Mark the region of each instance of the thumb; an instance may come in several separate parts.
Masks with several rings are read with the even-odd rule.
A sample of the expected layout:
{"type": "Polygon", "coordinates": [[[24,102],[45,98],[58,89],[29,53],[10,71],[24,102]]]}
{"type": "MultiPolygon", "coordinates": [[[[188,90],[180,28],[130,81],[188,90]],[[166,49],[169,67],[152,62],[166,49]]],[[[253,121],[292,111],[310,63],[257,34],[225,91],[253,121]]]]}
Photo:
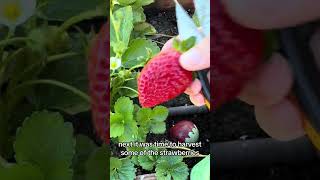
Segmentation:
{"type": "Polygon", "coordinates": [[[210,67],[210,37],[207,37],[199,44],[194,47],[188,51],[182,54],[179,60],[180,61],[180,65],[185,69],[189,71],[196,71],[208,68],[210,67]]]}

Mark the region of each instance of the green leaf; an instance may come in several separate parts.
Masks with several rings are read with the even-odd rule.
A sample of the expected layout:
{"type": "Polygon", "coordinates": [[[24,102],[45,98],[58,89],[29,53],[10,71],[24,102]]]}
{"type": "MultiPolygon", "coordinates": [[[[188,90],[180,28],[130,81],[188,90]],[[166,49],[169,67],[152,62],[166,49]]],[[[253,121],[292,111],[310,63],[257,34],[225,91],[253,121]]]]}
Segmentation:
{"type": "Polygon", "coordinates": [[[146,22],[139,22],[141,23],[136,23],[134,27],[134,30],[136,34],[137,32],[137,36],[152,35],[156,34],[157,32],[155,28],[150,24],[146,22]]]}
{"type": "Polygon", "coordinates": [[[125,6],[126,6],[134,3],[136,0],[114,0],[120,4],[118,5],[125,6]]]}
{"type": "Polygon", "coordinates": [[[116,102],[114,106],[115,113],[113,115],[111,112],[112,118],[110,121],[112,127],[111,128],[111,137],[115,137],[119,136],[118,139],[121,142],[129,142],[134,141],[137,139],[138,133],[138,128],[137,123],[133,118],[134,106],[132,100],[129,99],[131,98],[125,97],[120,97],[116,102]],[[122,131],[122,126],[124,126],[123,130],[122,131]]]}
{"type": "MultiPolygon", "coordinates": [[[[127,151],[136,152],[140,152],[144,150],[144,148],[140,147],[132,146],[134,147],[127,147],[126,149],[127,151]]],[[[138,157],[140,156],[133,156],[135,155],[131,156],[131,160],[135,165],[139,166],[139,162],[138,157]]],[[[140,141],[143,142],[145,141],[140,141]]],[[[140,131],[140,128],[139,129],[140,131]]]]}
{"type": "Polygon", "coordinates": [[[111,17],[110,22],[111,22],[110,27],[110,44],[116,54],[122,54],[127,49],[129,42],[132,30],[133,30],[133,16],[132,7],[130,6],[125,6],[127,7],[120,8],[115,11],[111,17]]]}
{"type": "Polygon", "coordinates": [[[140,142],[145,142],[146,140],[147,135],[149,132],[149,128],[145,127],[139,127],[138,130],[137,141],[140,142]]]}
{"type": "Polygon", "coordinates": [[[139,126],[138,133],[138,141],[140,142],[144,142],[146,139],[146,137],[149,132],[151,120],[150,115],[151,117],[152,111],[150,108],[141,108],[137,111],[136,115],[136,119],[139,126]]]}
{"type": "MultiPolygon", "coordinates": [[[[137,90],[137,74],[139,73],[133,72],[128,79],[131,78],[133,79],[129,80],[128,80],[124,82],[122,86],[131,88],[135,90],[137,90]]],[[[135,92],[131,90],[127,89],[120,89],[119,92],[120,95],[123,96],[128,96],[126,97],[134,98],[138,96],[139,95],[135,92]]]]}
{"type": "Polygon", "coordinates": [[[166,107],[162,106],[156,106],[154,109],[153,107],[152,114],[151,118],[155,121],[162,122],[166,120],[169,114],[169,110],[166,107]]]}
{"type": "Polygon", "coordinates": [[[146,17],[144,13],[144,9],[142,7],[138,6],[139,7],[134,7],[133,10],[133,23],[141,22],[145,22],[146,21],[146,17]]]}
{"type": "MultiPolygon", "coordinates": [[[[158,158],[159,160],[160,155],[154,156],[150,156],[144,155],[146,156],[140,156],[138,157],[139,165],[144,169],[150,171],[152,171],[157,163],[158,158]]],[[[158,150],[157,148],[145,148],[145,150],[159,151],[158,150]]]]}
{"type": "Polygon", "coordinates": [[[54,113],[45,111],[33,113],[30,117],[25,120],[21,128],[18,129],[14,146],[16,154],[16,160],[19,164],[23,164],[27,162],[39,165],[42,171],[45,175],[46,179],[54,179],[53,175],[59,179],[72,179],[72,172],[70,168],[75,151],[75,141],[73,137],[73,128],[71,123],[64,123],[63,117],[58,113],[54,113]]]}
{"type": "Polygon", "coordinates": [[[132,160],[128,158],[120,159],[114,158],[110,161],[111,165],[109,166],[113,168],[110,168],[110,179],[113,180],[132,180],[135,178],[135,174],[136,170],[134,167],[134,164],[130,161],[132,160]],[[114,165],[115,161],[117,164],[114,165]],[[121,163],[118,162],[121,161],[121,163]]]}
{"type": "Polygon", "coordinates": [[[139,139],[141,140],[145,139],[146,136],[149,131],[156,134],[161,134],[165,132],[166,130],[166,125],[164,121],[165,121],[168,115],[168,110],[166,107],[162,106],[157,106],[152,110],[149,108],[143,108],[139,109],[136,115],[136,119],[138,123],[139,127],[138,134],[139,139]]]}
{"type": "Polygon", "coordinates": [[[125,97],[120,97],[116,102],[114,106],[115,112],[122,115],[125,121],[128,121],[133,119],[133,114],[134,108],[133,101],[129,99],[131,98],[125,97]]]}
{"type": "Polygon", "coordinates": [[[189,174],[187,165],[183,162],[182,163],[183,157],[179,156],[163,156],[159,158],[158,163],[156,167],[156,177],[160,179],[166,179],[171,180],[172,177],[175,180],[184,180],[188,179],[188,176],[189,174]]]}
{"type": "Polygon", "coordinates": [[[149,171],[153,170],[154,166],[156,163],[156,161],[152,161],[150,157],[149,159],[149,156],[139,156],[138,158],[140,166],[144,169],[149,171]]]}
{"type": "Polygon", "coordinates": [[[118,138],[119,142],[129,142],[136,141],[138,134],[138,127],[136,121],[132,120],[126,120],[125,123],[124,127],[124,131],[123,135],[118,138]]]}
{"type": "Polygon", "coordinates": [[[69,168],[66,164],[64,164],[60,163],[62,164],[58,165],[50,170],[46,175],[46,180],[58,180],[56,179],[63,180],[72,180],[73,176],[73,170],[69,168]]]}
{"type": "Polygon", "coordinates": [[[149,127],[150,119],[151,121],[152,110],[149,108],[140,108],[137,113],[136,115],[136,119],[138,123],[139,126],[142,127],[140,126],[145,127],[149,127]]]}
{"type": "Polygon", "coordinates": [[[122,161],[120,159],[113,157],[111,157],[110,160],[110,172],[115,169],[117,169],[121,168],[122,164],[122,161]]]}
{"type": "Polygon", "coordinates": [[[199,162],[192,168],[190,178],[193,180],[210,180],[210,155],[207,156],[199,162]]]}
{"type": "Polygon", "coordinates": [[[93,141],[86,136],[80,134],[76,136],[76,153],[73,160],[73,164],[74,174],[73,179],[76,180],[85,180],[85,178],[86,170],[85,165],[88,159],[91,154],[97,147],[93,141]]]}
{"type": "Polygon", "coordinates": [[[123,54],[122,59],[123,63],[126,68],[130,68],[137,65],[144,65],[147,61],[149,57],[148,56],[148,50],[149,48],[151,52],[151,56],[153,56],[159,53],[160,52],[160,48],[157,45],[157,44],[147,39],[140,38],[132,40],[127,51],[123,54]]]}
{"type": "Polygon", "coordinates": [[[174,49],[175,49],[180,52],[182,52],[182,53],[187,51],[192,48],[195,44],[196,42],[196,38],[193,36],[185,40],[181,40],[183,41],[177,39],[177,38],[174,39],[173,44],[174,49]]]}
{"type": "Polygon", "coordinates": [[[53,20],[58,20],[63,21],[68,19],[81,13],[82,12],[92,9],[94,9],[101,5],[101,4],[105,5],[106,4],[105,0],[89,0],[91,1],[85,0],[67,0],[69,1],[61,0],[50,0],[46,2],[48,3],[45,8],[44,7],[43,13],[48,19],[53,20]]]}
{"type": "Polygon", "coordinates": [[[181,42],[181,48],[182,52],[185,52],[192,48],[195,44],[196,42],[196,38],[193,36],[181,42]]]}
{"type": "Polygon", "coordinates": [[[117,137],[123,135],[124,131],[124,119],[122,115],[120,114],[111,113],[110,116],[110,137],[117,137]]]}
{"type": "Polygon", "coordinates": [[[108,173],[109,165],[108,160],[109,156],[107,146],[104,146],[97,148],[90,156],[86,164],[86,180],[106,180],[108,177],[108,173]]]}
{"type": "Polygon", "coordinates": [[[138,6],[145,6],[150,4],[154,2],[154,0],[136,0],[135,4],[133,5],[138,6]]]}
{"type": "Polygon", "coordinates": [[[150,131],[155,134],[161,134],[165,133],[166,129],[166,123],[164,122],[153,122],[151,123],[151,127],[150,131]]]}
{"type": "Polygon", "coordinates": [[[17,165],[19,164],[15,164],[4,168],[0,168],[0,179],[3,180],[41,180],[45,180],[44,176],[39,168],[35,166],[33,166],[29,164],[17,165]]]}

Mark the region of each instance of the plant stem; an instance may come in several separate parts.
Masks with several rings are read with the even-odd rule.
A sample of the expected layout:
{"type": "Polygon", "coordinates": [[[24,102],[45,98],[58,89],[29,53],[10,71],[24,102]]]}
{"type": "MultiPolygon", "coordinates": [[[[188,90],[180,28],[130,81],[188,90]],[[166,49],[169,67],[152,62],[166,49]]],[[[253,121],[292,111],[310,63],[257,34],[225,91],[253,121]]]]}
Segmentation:
{"type": "Polygon", "coordinates": [[[125,82],[136,79],[134,78],[129,78],[124,80],[125,82]]]}
{"type": "MultiPolygon", "coordinates": [[[[64,58],[75,56],[80,54],[78,53],[73,52],[69,52],[67,53],[59,54],[48,57],[47,63],[51,63],[56,61],[66,59],[64,58]]],[[[37,62],[39,63],[36,63],[26,68],[25,69],[19,77],[23,77],[24,75],[25,74],[29,72],[33,71],[39,66],[43,65],[43,63],[41,62],[37,62]]]]}
{"type": "Polygon", "coordinates": [[[17,37],[13,38],[7,39],[0,41],[0,47],[5,46],[9,44],[12,44],[21,42],[25,42],[29,40],[30,40],[30,38],[22,37],[17,37]]]}
{"type": "Polygon", "coordinates": [[[43,79],[44,80],[35,80],[27,81],[21,84],[14,88],[12,92],[13,92],[21,88],[23,88],[29,86],[40,84],[45,84],[52,85],[63,88],[70,91],[81,98],[89,103],[90,103],[90,98],[87,94],[72,86],[59,81],[43,79]]]}
{"type": "Polygon", "coordinates": [[[124,86],[120,86],[122,87],[118,87],[117,89],[127,89],[132,91],[137,94],[138,94],[138,91],[137,91],[132,88],[124,86]]]}
{"type": "Polygon", "coordinates": [[[152,41],[162,45],[166,44],[161,42],[159,42],[161,41],[152,40],[152,41]]]}
{"type": "Polygon", "coordinates": [[[105,12],[99,9],[95,9],[97,10],[92,10],[84,12],[77,16],[75,16],[69,19],[63,23],[60,27],[61,32],[63,32],[65,31],[75,24],[76,24],[84,20],[92,19],[92,18],[96,17],[105,16],[105,12]]]}
{"type": "Polygon", "coordinates": [[[130,72],[135,69],[138,68],[143,67],[145,66],[141,64],[139,65],[134,66],[129,69],[130,72]]]}
{"type": "Polygon", "coordinates": [[[63,59],[79,55],[81,54],[73,52],[67,52],[69,53],[64,53],[56,55],[55,55],[48,57],[48,61],[47,62],[49,63],[57,61],[63,59]]]}
{"type": "Polygon", "coordinates": [[[169,35],[158,33],[153,35],[158,36],[160,36],[172,38],[176,36],[173,36],[169,35]]]}

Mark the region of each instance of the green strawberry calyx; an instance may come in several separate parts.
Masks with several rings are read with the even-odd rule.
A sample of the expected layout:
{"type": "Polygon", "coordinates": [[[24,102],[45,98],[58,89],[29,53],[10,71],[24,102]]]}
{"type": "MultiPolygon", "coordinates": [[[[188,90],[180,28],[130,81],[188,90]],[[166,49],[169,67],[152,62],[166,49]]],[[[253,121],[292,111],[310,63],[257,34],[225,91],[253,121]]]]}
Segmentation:
{"type": "Polygon", "coordinates": [[[179,40],[178,38],[174,38],[173,43],[173,48],[179,52],[183,53],[187,51],[193,47],[194,47],[194,46],[196,42],[196,37],[194,36],[191,37],[185,40],[179,40]]]}

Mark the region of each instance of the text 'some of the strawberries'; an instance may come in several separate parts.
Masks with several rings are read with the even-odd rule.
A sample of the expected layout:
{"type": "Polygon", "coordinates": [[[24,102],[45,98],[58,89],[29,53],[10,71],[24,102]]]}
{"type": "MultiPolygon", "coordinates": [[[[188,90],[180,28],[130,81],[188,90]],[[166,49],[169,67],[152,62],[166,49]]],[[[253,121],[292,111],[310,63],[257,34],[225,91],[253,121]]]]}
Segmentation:
{"type": "Polygon", "coordinates": [[[196,156],[200,154],[199,152],[188,148],[198,148],[202,147],[202,146],[201,142],[194,143],[168,142],[155,142],[151,143],[141,142],[126,142],[124,143],[118,143],[118,147],[123,148],[131,148],[136,149],[133,147],[140,148],[142,149],[138,150],[128,150],[120,151],[121,156],[196,156]]]}

